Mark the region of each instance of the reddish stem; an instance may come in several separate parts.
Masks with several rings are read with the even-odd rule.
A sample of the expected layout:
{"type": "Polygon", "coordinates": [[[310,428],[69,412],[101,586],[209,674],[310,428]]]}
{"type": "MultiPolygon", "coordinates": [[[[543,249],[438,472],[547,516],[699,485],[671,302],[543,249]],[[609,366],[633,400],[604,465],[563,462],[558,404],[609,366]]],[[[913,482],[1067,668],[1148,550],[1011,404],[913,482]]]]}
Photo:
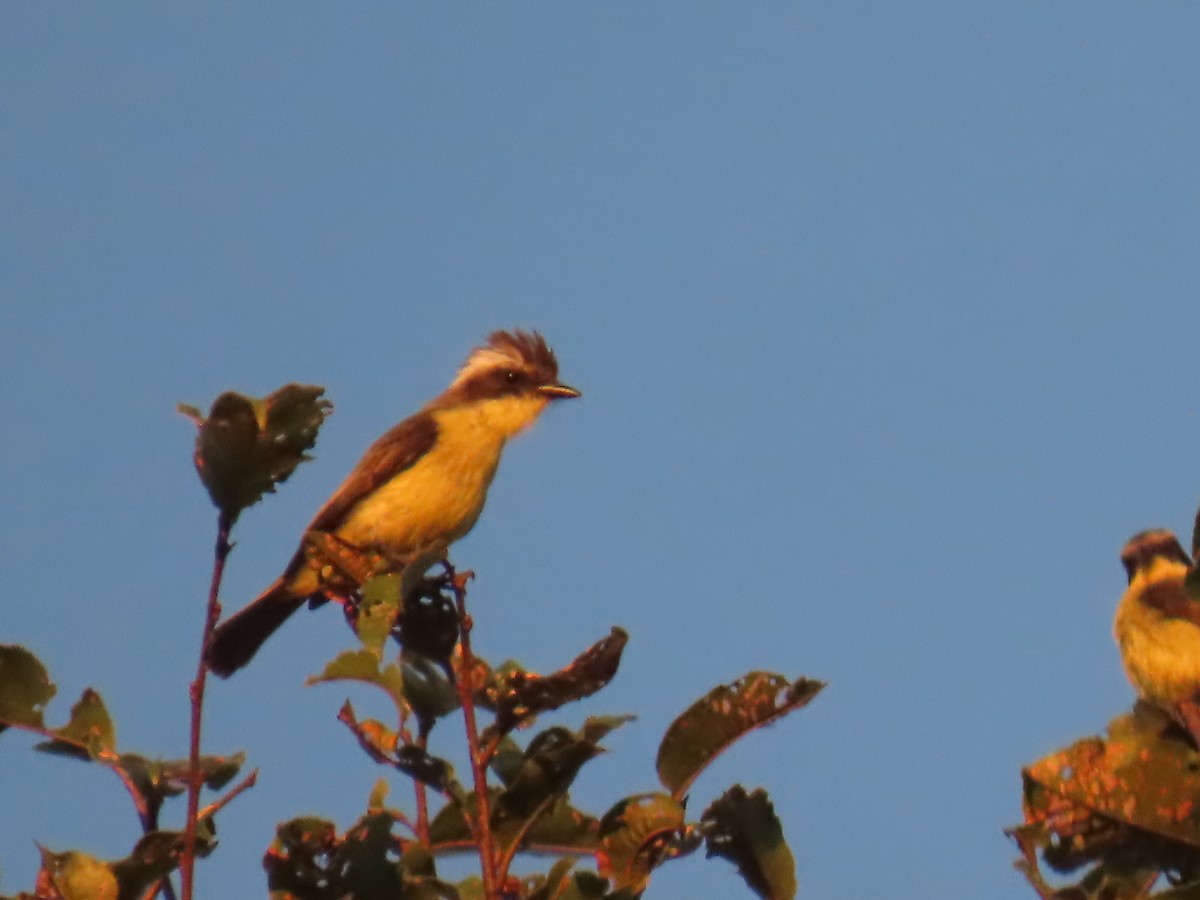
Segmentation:
{"type": "Polygon", "coordinates": [[[214,563],[199,662],[195,679],[190,686],[191,714],[187,808],[184,836],[184,846],[181,863],[182,900],[192,900],[196,849],[196,833],[202,775],[200,757],[202,714],[207,672],[205,651],[221,612],[218,594],[226,560],[231,549],[229,536],[233,521],[224,511],[218,516],[218,531],[215,549],[214,563]]]}

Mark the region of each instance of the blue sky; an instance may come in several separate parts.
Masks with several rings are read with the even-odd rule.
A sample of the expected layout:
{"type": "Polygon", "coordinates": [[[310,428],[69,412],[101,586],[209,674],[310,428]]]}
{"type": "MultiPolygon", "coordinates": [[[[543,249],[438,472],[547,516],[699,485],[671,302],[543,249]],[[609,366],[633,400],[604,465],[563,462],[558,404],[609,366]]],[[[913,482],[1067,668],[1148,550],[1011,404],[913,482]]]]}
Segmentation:
{"type": "MultiPolygon", "coordinates": [[[[738,746],[695,786],[695,812],[735,779],[774,796],[808,897],[1027,897],[1001,827],[1019,820],[1019,766],[1104,724],[1132,702],[1109,631],[1124,578],[1115,554],[1133,531],[1161,524],[1187,535],[1200,491],[1200,420],[1193,386],[1200,275],[1200,9],[1179,3],[839,4],[413,4],[3,5],[0,14],[0,400],[5,594],[0,641],[26,644],[45,660],[60,688],[52,721],[90,684],[108,699],[124,749],[181,756],[216,518],[189,464],[193,428],[172,410],[231,388],[262,394],[290,380],[324,384],[336,405],[310,465],[239,523],[222,598],[237,609],[279,573],[305,523],[374,437],[443,388],[469,350],[495,327],[532,326],[545,332],[584,399],[555,409],[508,451],[483,519],[453,556],[480,574],[472,593],[480,651],[550,670],[619,623],[633,636],[615,684],[579,712],[637,712],[578,782],[577,799],[601,810],[617,795],[653,788],[653,748],[670,719],[709,687],[759,667],[831,682],[811,707],[738,746]]],[[[301,686],[349,637],[331,611],[297,617],[243,674],[210,690],[205,744],[213,753],[245,748],[262,778],[220,818],[221,849],[198,870],[202,896],[265,894],[258,861],[277,820],[316,811],[349,825],[378,775],[334,717],[346,691],[301,686]]],[[[0,741],[0,893],[32,887],[35,841],[120,857],[137,834],[115,781],[80,764],[30,754],[25,736],[0,741]]],[[[694,858],[661,871],[648,897],[720,896],[741,890],[728,865],[694,858]]]]}

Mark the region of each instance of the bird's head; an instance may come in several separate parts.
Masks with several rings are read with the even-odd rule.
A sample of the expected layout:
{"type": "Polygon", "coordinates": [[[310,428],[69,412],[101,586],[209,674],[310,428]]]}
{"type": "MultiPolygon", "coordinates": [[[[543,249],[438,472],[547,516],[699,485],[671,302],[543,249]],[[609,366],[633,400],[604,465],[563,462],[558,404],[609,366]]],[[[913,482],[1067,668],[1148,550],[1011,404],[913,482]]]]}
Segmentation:
{"type": "Polygon", "coordinates": [[[1162,561],[1173,564],[1180,564],[1189,568],[1193,563],[1172,531],[1165,529],[1152,529],[1137,534],[1126,543],[1121,553],[1121,560],[1130,582],[1140,573],[1148,571],[1155,562],[1162,561]]]}
{"type": "Polygon", "coordinates": [[[558,381],[558,360],[541,335],[536,332],[517,331],[494,331],[484,345],[475,349],[460,369],[452,384],[430,407],[437,408],[476,406],[487,416],[489,423],[507,438],[532,423],[548,403],[555,400],[580,397],[579,391],[558,381]]]}

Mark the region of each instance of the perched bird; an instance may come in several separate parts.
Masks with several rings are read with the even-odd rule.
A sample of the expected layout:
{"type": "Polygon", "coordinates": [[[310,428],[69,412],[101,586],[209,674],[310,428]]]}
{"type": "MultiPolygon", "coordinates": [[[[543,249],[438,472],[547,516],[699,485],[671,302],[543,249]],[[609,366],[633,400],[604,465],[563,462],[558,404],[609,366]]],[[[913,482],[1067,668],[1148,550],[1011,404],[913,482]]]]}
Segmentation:
{"type": "MultiPolygon", "coordinates": [[[[414,415],[391,428],[373,444],[309,524],[305,532],[325,532],[360,550],[373,552],[400,564],[437,546],[443,549],[469,532],[479,517],[506,441],[534,422],[552,400],[579,397],[580,392],[558,381],[557,358],[538,332],[496,331],[470,355],[447,390],[414,415]]],[[[211,670],[223,678],[247,664],[266,639],[321,586],[318,571],[308,563],[303,542],[281,576],[254,601],[216,628],[206,649],[206,661],[211,670]]]]}
{"type": "Polygon", "coordinates": [[[1122,551],[1121,558],[1129,578],[1129,584],[1117,607],[1114,623],[1114,631],[1125,671],[1140,699],[1162,708],[1184,724],[1195,737],[1200,721],[1196,704],[1200,699],[1200,602],[1193,598],[1183,582],[1193,563],[1171,531],[1157,529],[1143,532],[1131,538],[1122,551]]]}

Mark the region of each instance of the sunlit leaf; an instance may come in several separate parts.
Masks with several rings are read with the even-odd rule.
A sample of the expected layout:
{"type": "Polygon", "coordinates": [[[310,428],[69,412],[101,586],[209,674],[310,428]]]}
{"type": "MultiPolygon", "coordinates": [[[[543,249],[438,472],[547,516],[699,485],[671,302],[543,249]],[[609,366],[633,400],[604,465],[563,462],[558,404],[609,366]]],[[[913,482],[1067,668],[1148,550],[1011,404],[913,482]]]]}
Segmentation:
{"type": "Polygon", "coordinates": [[[389,764],[396,749],[398,741],[397,734],[373,719],[357,720],[350,702],[346,700],[338,714],[337,719],[347,726],[357,739],[360,745],[371,758],[378,763],[389,764]]]}
{"type": "Polygon", "coordinates": [[[683,805],[671,796],[655,793],[628,797],[616,804],[599,822],[599,835],[602,849],[601,874],[611,879],[615,890],[637,895],[646,887],[653,869],[666,860],[694,851],[700,842],[700,836],[686,825],[683,805]]]}
{"type": "Polygon", "coordinates": [[[805,705],[825,686],[824,682],[801,677],[792,683],[782,676],[774,673],[755,671],[730,684],[719,686],[691,706],[670,725],[660,745],[657,758],[657,769],[660,781],[677,798],[685,796],[688,788],[705,767],[731,744],[747,732],[772,722],[805,705]]]}
{"type": "Polygon", "coordinates": [[[214,504],[231,522],[242,511],[289,477],[299,463],[309,458],[306,453],[315,442],[319,428],[332,408],[328,401],[320,399],[324,388],[289,383],[261,400],[229,391],[216,398],[207,417],[203,419],[195,407],[180,405],[179,411],[193,420],[198,426],[194,460],[198,472],[214,504]]]}
{"type": "Polygon", "coordinates": [[[394,662],[381,665],[379,657],[368,649],[345,650],[327,664],[321,674],[307,678],[306,685],[342,681],[355,681],[381,687],[393,701],[401,718],[407,716],[409,707],[405,698],[404,681],[399,665],[394,662]]]}
{"type": "Polygon", "coordinates": [[[796,881],[794,860],[784,838],[781,824],[765,792],[757,790],[749,794],[740,786],[734,786],[710,805],[701,818],[705,836],[708,857],[719,856],[734,863],[742,877],[755,893],[768,900],[791,900],[796,894],[796,881]]]}
{"type": "Polygon", "coordinates": [[[116,744],[115,728],[99,694],[88,687],[72,709],[68,725],[54,731],[56,740],[37,745],[36,749],[47,752],[76,756],[86,759],[95,757],[102,751],[114,751],[116,744]]]}
{"type": "Polygon", "coordinates": [[[49,679],[47,671],[37,657],[23,647],[15,645],[0,645],[0,731],[11,724],[43,729],[43,709],[56,692],[56,687],[49,679]]]}
{"type": "Polygon", "coordinates": [[[520,670],[507,673],[501,682],[493,688],[495,695],[489,698],[491,707],[495,710],[495,723],[487,730],[486,739],[505,734],[529,718],[591,695],[606,685],[616,674],[628,636],[622,629],[614,627],[609,635],[592,646],[565,668],[547,676],[520,670]]]}
{"type": "Polygon", "coordinates": [[[1168,873],[1178,886],[1200,882],[1200,774],[1191,742],[1164,712],[1140,703],[1132,714],[1119,717],[1110,722],[1107,739],[1087,738],[1042,759],[1023,770],[1025,823],[1009,832],[1023,852],[1019,866],[1034,887],[1044,883],[1038,869],[1038,853],[1053,870],[1065,874],[1090,865],[1078,887],[1091,893],[1104,889],[1112,896],[1125,896],[1133,886],[1154,881],[1159,874],[1168,873]]]}
{"type": "Polygon", "coordinates": [[[42,876],[51,883],[61,900],[118,900],[119,884],[116,876],[107,863],[78,851],[69,851],[59,855],[41,847],[42,876]]]}

